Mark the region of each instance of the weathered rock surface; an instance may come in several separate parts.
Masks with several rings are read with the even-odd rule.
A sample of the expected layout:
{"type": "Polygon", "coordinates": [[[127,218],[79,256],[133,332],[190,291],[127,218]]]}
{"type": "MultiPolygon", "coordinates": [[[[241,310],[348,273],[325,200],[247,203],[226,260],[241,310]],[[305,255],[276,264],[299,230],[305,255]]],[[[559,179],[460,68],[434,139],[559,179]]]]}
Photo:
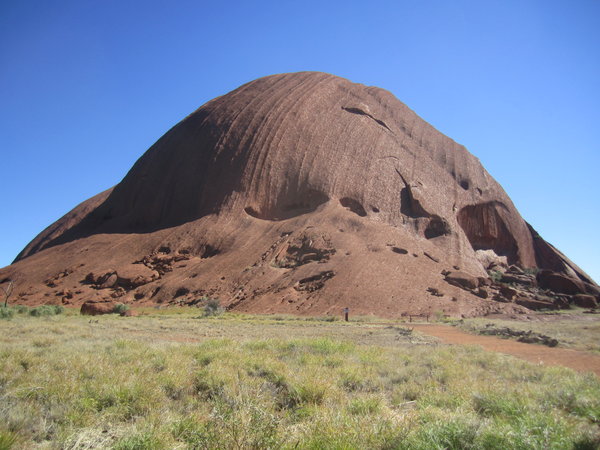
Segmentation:
{"type": "Polygon", "coordinates": [[[500,286],[499,292],[502,296],[503,297],[509,301],[512,301],[516,295],[517,295],[518,291],[508,286],[500,286]]]}
{"type": "Polygon", "coordinates": [[[585,308],[597,308],[598,306],[598,302],[596,298],[594,296],[590,295],[583,294],[579,294],[574,296],[573,297],[573,303],[577,306],[579,306],[585,308]]]}
{"type": "Polygon", "coordinates": [[[512,302],[495,302],[493,290],[478,291],[488,269],[514,267],[548,269],[588,291],[596,284],[561,253],[545,241],[523,220],[502,188],[464,147],[437,131],[386,90],[356,84],[329,74],[307,72],[263,77],[205,104],[172,128],[141,157],[118,185],[84,202],[38,235],[18,256],[14,264],[0,270],[0,279],[15,279],[18,303],[37,304],[67,288],[75,305],[91,298],[97,300],[119,298],[119,302],[197,304],[205,297],[219,297],[223,305],[240,311],[338,315],[343,307],[350,307],[354,313],[396,317],[403,313],[430,314],[434,311],[467,316],[497,311],[526,311],[512,302]],[[464,272],[475,281],[458,286],[446,283],[440,271],[464,272]]]}
{"type": "Polygon", "coordinates": [[[480,249],[475,251],[475,255],[478,260],[482,265],[485,270],[495,270],[500,269],[505,271],[508,266],[507,256],[498,256],[494,250],[490,249],[484,250],[480,249]]]}
{"type": "Polygon", "coordinates": [[[478,278],[464,272],[458,271],[448,272],[445,276],[445,280],[449,283],[458,287],[465,289],[476,289],[479,284],[478,278]]]}
{"type": "Polygon", "coordinates": [[[540,287],[559,293],[574,295],[587,292],[582,281],[565,275],[548,270],[543,270],[538,273],[536,277],[540,287]]]}
{"type": "Polygon", "coordinates": [[[519,284],[525,286],[536,286],[536,281],[535,277],[522,274],[508,273],[502,274],[501,281],[504,283],[512,283],[519,284]]]}
{"type": "Polygon", "coordinates": [[[113,313],[116,305],[113,301],[101,300],[93,301],[95,300],[91,300],[83,303],[80,309],[80,313],[83,315],[98,315],[109,314],[113,313]]]}
{"type": "Polygon", "coordinates": [[[552,309],[558,309],[558,306],[553,302],[541,300],[529,297],[518,297],[513,301],[517,304],[533,310],[552,309]]]}

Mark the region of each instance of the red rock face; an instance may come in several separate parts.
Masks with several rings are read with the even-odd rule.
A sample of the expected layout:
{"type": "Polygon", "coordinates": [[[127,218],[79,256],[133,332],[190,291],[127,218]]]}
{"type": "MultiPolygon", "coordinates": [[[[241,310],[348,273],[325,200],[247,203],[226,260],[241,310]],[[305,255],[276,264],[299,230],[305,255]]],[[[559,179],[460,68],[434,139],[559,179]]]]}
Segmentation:
{"type": "Polygon", "coordinates": [[[476,278],[487,276],[475,250],[491,250],[514,266],[546,268],[592,285],[590,278],[536,234],[521,217],[504,191],[465,148],[438,132],[387,91],[352,83],[333,75],[307,72],[269,76],[249,83],[202,106],[170,130],[139,159],[119,185],[87,201],[41,233],[0,275],[21,280],[23,301],[34,302],[49,289],[68,288],[79,292],[73,300],[92,294],[99,298],[123,297],[119,301],[197,303],[206,296],[218,297],[232,308],[255,312],[334,313],[346,305],[354,308],[354,313],[372,313],[383,316],[438,310],[471,315],[514,306],[483,299],[444,281],[441,271],[461,270],[476,278]],[[69,266],[73,272],[53,287],[41,288],[39,279],[49,279],[69,266]],[[79,283],[88,274],[118,274],[99,283],[79,283]]]}
{"type": "Polygon", "coordinates": [[[114,302],[108,301],[85,301],[82,305],[79,312],[83,315],[100,315],[109,314],[113,313],[116,305],[114,302]]]}

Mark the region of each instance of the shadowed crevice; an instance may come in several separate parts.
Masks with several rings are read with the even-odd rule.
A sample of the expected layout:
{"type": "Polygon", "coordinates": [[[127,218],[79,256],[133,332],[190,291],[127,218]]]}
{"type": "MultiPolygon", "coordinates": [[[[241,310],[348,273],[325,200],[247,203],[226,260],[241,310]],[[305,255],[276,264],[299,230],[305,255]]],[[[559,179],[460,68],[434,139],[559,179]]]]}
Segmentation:
{"type": "Polygon", "coordinates": [[[405,186],[400,193],[400,205],[401,213],[411,218],[419,218],[423,217],[428,218],[432,216],[429,213],[414,196],[410,185],[398,169],[394,168],[405,186]]]}
{"type": "Polygon", "coordinates": [[[253,205],[244,208],[245,213],[255,218],[263,220],[276,221],[286,220],[294,217],[313,212],[321,205],[331,200],[325,193],[314,189],[299,189],[293,199],[287,198],[282,199],[278,204],[270,207],[253,205]]]}
{"type": "Polygon", "coordinates": [[[363,217],[367,216],[367,213],[361,203],[354,199],[349,197],[345,197],[340,199],[340,203],[343,207],[347,208],[351,211],[358,215],[358,216],[363,217]]]}
{"type": "Polygon", "coordinates": [[[366,116],[375,122],[380,126],[384,128],[393,133],[391,130],[384,121],[381,120],[376,118],[362,109],[355,107],[342,107],[342,110],[354,114],[366,116]]]}
{"type": "Polygon", "coordinates": [[[447,221],[439,216],[433,214],[424,232],[424,236],[428,239],[432,239],[437,237],[444,236],[450,234],[451,230],[449,225],[447,221]]]}

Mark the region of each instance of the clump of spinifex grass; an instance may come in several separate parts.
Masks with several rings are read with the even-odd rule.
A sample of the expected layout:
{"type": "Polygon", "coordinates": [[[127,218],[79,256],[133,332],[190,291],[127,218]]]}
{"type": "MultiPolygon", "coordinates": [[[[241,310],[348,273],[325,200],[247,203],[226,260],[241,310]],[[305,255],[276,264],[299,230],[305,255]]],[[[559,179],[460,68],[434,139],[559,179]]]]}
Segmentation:
{"type": "Polygon", "coordinates": [[[293,321],[264,320],[258,324],[265,338],[243,338],[254,326],[239,318],[200,319],[136,318],[103,317],[92,323],[86,318],[57,316],[41,319],[25,316],[0,324],[0,442],[7,448],[28,448],[47,445],[58,448],[167,448],[501,448],[596,448],[600,443],[600,381],[595,375],[579,375],[567,369],[538,367],[516,359],[472,348],[409,343],[409,337],[389,327],[316,321],[295,326],[293,321]],[[221,337],[188,342],[193,333],[207,334],[211,329],[221,337]],[[316,335],[325,332],[345,337],[306,337],[306,330],[316,335]],[[361,345],[367,335],[374,343],[381,339],[382,345],[361,345]]]}

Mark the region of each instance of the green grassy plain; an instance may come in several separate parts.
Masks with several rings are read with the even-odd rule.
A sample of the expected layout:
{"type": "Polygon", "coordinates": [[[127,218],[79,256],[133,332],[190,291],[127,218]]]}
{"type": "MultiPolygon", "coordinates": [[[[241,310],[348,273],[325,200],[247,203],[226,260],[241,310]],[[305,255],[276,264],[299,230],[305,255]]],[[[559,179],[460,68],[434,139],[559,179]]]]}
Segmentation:
{"type": "Polygon", "coordinates": [[[116,316],[82,317],[71,312],[42,318],[17,313],[9,320],[0,320],[0,448],[125,449],[247,448],[490,449],[591,449],[600,446],[600,379],[593,374],[579,374],[565,368],[543,367],[474,347],[448,346],[408,331],[403,324],[392,325],[365,318],[355,323],[281,316],[251,316],[227,314],[203,319],[197,309],[146,310],[143,316],[124,318],[116,316]]]}

